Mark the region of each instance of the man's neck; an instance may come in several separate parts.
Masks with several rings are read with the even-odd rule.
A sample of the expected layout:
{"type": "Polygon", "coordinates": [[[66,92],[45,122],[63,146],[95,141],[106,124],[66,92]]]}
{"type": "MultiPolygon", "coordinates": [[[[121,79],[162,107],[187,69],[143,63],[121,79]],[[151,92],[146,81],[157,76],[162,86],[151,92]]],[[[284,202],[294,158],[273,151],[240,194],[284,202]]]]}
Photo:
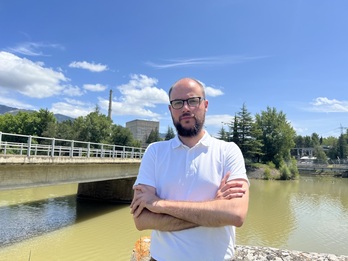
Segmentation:
{"type": "Polygon", "coordinates": [[[206,131],[202,130],[195,136],[191,137],[187,137],[179,136],[179,138],[183,144],[190,148],[194,147],[202,138],[204,136],[205,132],[206,131]]]}

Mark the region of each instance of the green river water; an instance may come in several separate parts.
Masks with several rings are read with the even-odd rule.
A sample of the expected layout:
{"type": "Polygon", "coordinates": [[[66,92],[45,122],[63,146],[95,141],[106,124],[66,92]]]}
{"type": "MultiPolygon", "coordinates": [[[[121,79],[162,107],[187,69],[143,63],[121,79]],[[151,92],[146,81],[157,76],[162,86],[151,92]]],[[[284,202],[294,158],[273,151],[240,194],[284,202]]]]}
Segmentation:
{"type": "MultiPolygon", "coordinates": [[[[76,201],[77,184],[64,185],[5,191],[0,191],[0,261],[33,261],[62,260],[67,261],[90,260],[106,260],[125,261],[130,260],[132,249],[136,240],[145,235],[150,235],[150,231],[139,232],[135,229],[128,205],[107,204],[82,202],[76,201]]],[[[250,204],[248,217],[243,227],[237,229],[237,244],[244,245],[266,246],[311,252],[330,253],[341,255],[348,255],[348,179],[306,175],[295,181],[274,181],[250,180],[250,204]]]]}

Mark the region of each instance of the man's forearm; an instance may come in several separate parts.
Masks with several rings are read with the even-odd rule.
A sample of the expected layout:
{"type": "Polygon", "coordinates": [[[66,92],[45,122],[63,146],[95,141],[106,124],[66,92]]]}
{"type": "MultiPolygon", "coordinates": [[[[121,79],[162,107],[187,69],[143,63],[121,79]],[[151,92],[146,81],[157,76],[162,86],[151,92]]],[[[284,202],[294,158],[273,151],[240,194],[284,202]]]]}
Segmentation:
{"type": "Polygon", "coordinates": [[[187,221],[185,221],[169,215],[153,213],[146,209],[143,209],[142,213],[137,217],[134,217],[134,221],[137,228],[139,230],[153,229],[163,231],[178,231],[191,228],[198,226],[197,225],[187,221]]]}
{"type": "Polygon", "coordinates": [[[215,200],[203,202],[175,201],[159,200],[155,206],[151,207],[151,211],[158,213],[166,214],[188,222],[196,224],[199,226],[216,227],[228,225],[241,226],[243,223],[247,213],[248,205],[248,195],[244,195],[244,197],[231,200],[215,200]]]}

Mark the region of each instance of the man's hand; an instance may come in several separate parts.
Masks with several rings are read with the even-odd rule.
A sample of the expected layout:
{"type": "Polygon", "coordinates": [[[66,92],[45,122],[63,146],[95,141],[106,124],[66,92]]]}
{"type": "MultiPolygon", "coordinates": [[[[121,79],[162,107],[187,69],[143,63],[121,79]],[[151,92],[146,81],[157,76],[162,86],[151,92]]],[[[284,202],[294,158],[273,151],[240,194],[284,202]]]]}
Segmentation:
{"type": "Polygon", "coordinates": [[[135,218],[139,216],[143,210],[145,208],[146,208],[153,212],[153,208],[160,199],[155,193],[155,190],[150,188],[149,186],[141,185],[137,185],[135,186],[134,187],[134,196],[131,205],[130,204],[131,210],[131,214],[133,214],[135,218]]]}
{"type": "Polygon", "coordinates": [[[219,188],[216,194],[215,199],[226,199],[228,200],[234,198],[239,198],[243,197],[246,191],[247,190],[241,186],[243,186],[243,182],[231,180],[232,181],[228,181],[229,175],[230,177],[230,172],[228,172],[222,180],[220,184],[219,188]]]}

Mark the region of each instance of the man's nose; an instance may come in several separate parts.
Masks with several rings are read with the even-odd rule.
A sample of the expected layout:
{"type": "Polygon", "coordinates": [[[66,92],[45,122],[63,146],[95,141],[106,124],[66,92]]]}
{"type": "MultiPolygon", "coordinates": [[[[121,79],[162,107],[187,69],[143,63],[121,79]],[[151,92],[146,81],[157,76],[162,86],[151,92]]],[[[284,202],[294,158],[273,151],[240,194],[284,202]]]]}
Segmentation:
{"type": "Polygon", "coordinates": [[[182,109],[185,109],[190,110],[190,107],[188,101],[183,101],[183,105],[182,109]]]}

